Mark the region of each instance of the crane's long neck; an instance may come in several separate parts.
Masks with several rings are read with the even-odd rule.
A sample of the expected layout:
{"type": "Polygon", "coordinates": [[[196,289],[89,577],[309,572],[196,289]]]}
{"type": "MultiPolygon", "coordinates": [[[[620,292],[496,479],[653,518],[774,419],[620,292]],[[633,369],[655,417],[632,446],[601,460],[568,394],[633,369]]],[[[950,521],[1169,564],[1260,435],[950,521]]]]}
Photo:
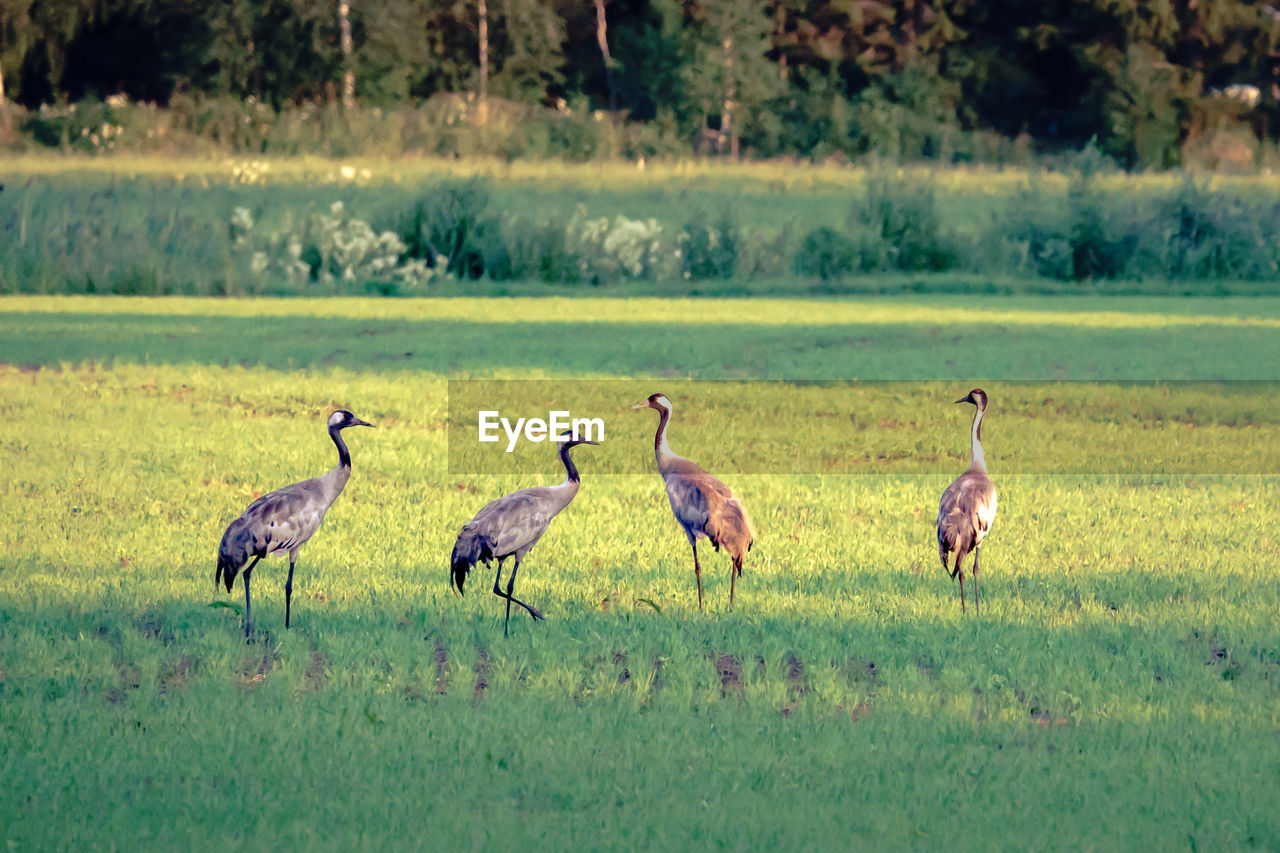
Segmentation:
{"type": "Polygon", "coordinates": [[[986,411],[982,408],[977,408],[975,416],[972,425],[972,460],[971,467],[985,471],[986,469],[984,453],[980,443],[981,422],[986,411]]]}
{"type": "Polygon", "coordinates": [[[341,493],[350,477],[351,469],[351,458],[347,447],[343,440],[339,429],[331,427],[329,431],[330,436],[337,448],[339,456],[339,464],[328,472],[319,478],[323,485],[329,504],[333,503],[341,493]]]}
{"type": "Polygon", "coordinates": [[[655,455],[660,470],[664,469],[675,457],[667,442],[667,429],[671,415],[671,410],[665,407],[659,407],[660,420],[655,435],[655,455]]]}
{"type": "Polygon", "coordinates": [[[576,495],[580,487],[580,478],[579,473],[570,455],[571,445],[567,442],[561,444],[559,452],[560,458],[566,469],[566,481],[555,488],[562,499],[559,509],[563,509],[576,495]]]}
{"type": "Polygon", "coordinates": [[[580,484],[580,475],[570,455],[570,450],[575,446],[566,441],[561,444],[559,451],[560,458],[566,469],[566,484],[580,484]]]}
{"type": "Polygon", "coordinates": [[[351,457],[347,446],[342,438],[340,428],[336,427],[329,427],[329,435],[337,448],[339,456],[339,468],[343,468],[349,470],[351,466],[351,457]]]}

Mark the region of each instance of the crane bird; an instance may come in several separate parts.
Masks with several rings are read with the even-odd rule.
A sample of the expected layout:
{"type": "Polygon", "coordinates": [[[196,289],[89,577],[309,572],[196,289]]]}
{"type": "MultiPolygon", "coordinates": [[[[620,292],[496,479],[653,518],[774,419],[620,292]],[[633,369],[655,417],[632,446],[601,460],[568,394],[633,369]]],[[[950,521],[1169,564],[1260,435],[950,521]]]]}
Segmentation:
{"type": "Polygon", "coordinates": [[[267,555],[289,553],[289,574],[285,585],[286,603],[286,628],[290,626],[292,580],[299,549],[320,527],[325,514],[341,493],[350,476],[352,459],[340,433],[343,429],[353,426],[374,426],[345,410],[336,410],[327,419],[328,434],[338,450],[338,465],[326,474],[281,488],[258,498],[227,528],[220,543],[215,579],[215,592],[219,581],[224,582],[228,593],[232,590],[236,575],[243,568],[243,582],[245,593],[245,633],[248,638],[252,633],[250,602],[250,575],[258,561],[267,555]]]}
{"type": "Polygon", "coordinates": [[[570,456],[571,449],[582,444],[597,445],[601,442],[581,439],[567,433],[559,436],[559,457],[566,470],[566,480],[560,485],[528,488],[501,497],[484,506],[460,531],[451,555],[452,583],[460,594],[464,594],[464,584],[471,569],[480,561],[489,567],[491,560],[498,563],[492,592],[507,601],[503,635],[507,637],[512,603],[523,607],[536,621],[544,618],[536,608],[512,596],[516,575],[523,559],[547,530],[552,519],[574,499],[580,488],[580,475],[570,456]],[[509,557],[515,558],[504,593],[499,585],[503,563],[509,557]]]}
{"type": "Polygon", "coordinates": [[[969,403],[975,405],[976,411],[971,429],[972,459],[970,467],[945,490],[941,498],[937,523],[937,538],[941,562],[952,578],[959,577],[962,612],[965,613],[963,562],[968,554],[973,553],[972,575],[974,587],[975,612],[980,615],[978,584],[979,550],[995,519],[997,507],[997,493],[988,476],[980,440],[981,423],[988,404],[987,394],[981,389],[976,388],[955,403],[969,403]]]}
{"type": "Polygon", "coordinates": [[[653,394],[648,398],[633,405],[632,410],[651,408],[659,411],[659,422],[655,437],[655,455],[673,513],[684,531],[692,548],[699,608],[703,609],[703,599],[700,563],[697,551],[697,538],[707,537],[718,552],[723,547],[731,559],[731,607],[734,603],[736,578],[741,575],[745,555],[752,547],[755,533],[745,507],[727,486],[696,464],[673,453],[668,445],[666,431],[674,407],[664,394],[653,394]]]}

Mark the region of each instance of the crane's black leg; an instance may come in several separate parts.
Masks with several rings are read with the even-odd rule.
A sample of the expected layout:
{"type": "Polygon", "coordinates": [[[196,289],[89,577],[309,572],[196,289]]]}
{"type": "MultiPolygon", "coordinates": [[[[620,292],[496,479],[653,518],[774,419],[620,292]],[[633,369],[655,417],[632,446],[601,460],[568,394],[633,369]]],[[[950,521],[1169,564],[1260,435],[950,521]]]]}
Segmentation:
{"type": "Polygon", "coordinates": [[[975,548],[972,575],[974,587],[975,615],[980,617],[980,605],[978,581],[979,561],[980,548],[975,548]]]}
{"type": "Polygon", "coordinates": [[[251,572],[256,565],[260,558],[255,557],[252,563],[243,571],[243,581],[245,592],[245,633],[246,639],[250,638],[252,634],[251,610],[250,581],[251,572]]]}
{"type": "Polygon", "coordinates": [[[505,598],[507,599],[508,615],[508,619],[510,605],[514,603],[522,607],[536,620],[540,620],[544,618],[540,612],[536,608],[513,597],[513,592],[515,579],[520,563],[518,559],[514,565],[511,573],[509,576],[505,598]]]}
{"type": "Polygon", "coordinates": [[[962,614],[966,614],[965,604],[963,576],[963,572],[962,569],[959,573],[959,578],[960,594],[962,606],[962,614]]]}
{"type": "Polygon", "coordinates": [[[730,604],[732,609],[734,604],[735,592],[735,584],[737,572],[733,563],[731,561],[731,595],[730,604]]]}
{"type": "MultiPolygon", "coordinates": [[[[503,592],[500,586],[500,583],[502,560],[497,561],[498,566],[494,581],[493,592],[497,596],[505,598],[507,597],[503,592]]],[[[508,619],[509,615],[510,601],[508,600],[507,605],[508,619]]],[[[505,635],[505,624],[504,627],[504,637],[505,635]]]]}
{"type": "Polygon", "coordinates": [[[511,598],[509,592],[506,598],[506,606],[504,620],[504,638],[509,637],[509,621],[511,606],[511,598]]]}
{"type": "Polygon", "coordinates": [[[290,561],[289,570],[285,587],[286,599],[286,629],[290,628],[291,602],[292,582],[296,558],[294,554],[290,552],[290,561]]]}
{"type": "Polygon", "coordinates": [[[513,566],[513,569],[509,576],[506,591],[506,610],[504,620],[504,638],[509,636],[509,621],[515,577],[519,564],[518,559],[513,566]]]}
{"type": "MultiPolygon", "coordinates": [[[[544,618],[537,609],[513,597],[514,580],[520,562],[516,560],[509,578],[505,594],[499,585],[501,569],[500,565],[494,582],[493,593],[507,601],[507,620],[509,621],[510,606],[513,603],[523,608],[536,620],[540,620],[544,618]]],[[[504,621],[504,636],[507,632],[507,626],[504,621]]]]}
{"type": "Polygon", "coordinates": [[[697,585],[698,599],[699,610],[703,610],[703,594],[702,590],[700,565],[696,545],[696,538],[691,536],[690,541],[693,552],[693,556],[695,565],[695,576],[697,585]]]}

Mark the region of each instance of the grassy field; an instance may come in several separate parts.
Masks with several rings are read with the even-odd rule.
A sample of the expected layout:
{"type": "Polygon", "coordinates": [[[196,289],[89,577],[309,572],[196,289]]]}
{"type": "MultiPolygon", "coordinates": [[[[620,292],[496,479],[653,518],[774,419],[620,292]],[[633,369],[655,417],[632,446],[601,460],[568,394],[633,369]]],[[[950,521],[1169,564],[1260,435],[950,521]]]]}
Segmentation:
{"type": "Polygon", "coordinates": [[[1280,846],[1280,598],[1275,425],[1280,300],[1109,299],[677,300],[215,300],[12,297],[0,300],[0,649],[0,830],[11,849],[408,848],[837,848],[1274,849],[1280,846]],[[449,379],[589,378],[670,393],[679,407],[670,437],[677,453],[753,447],[754,419],[812,410],[823,386],[796,380],[864,380],[830,386],[867,443],[891,430],[913,451],[864,471],[740,463],[726,477],[751,510],[760,533],[730,610],[725,559],[706,557],[707,612],[698,612],[686,547],[654,473],[603,473],[644,469],[653,413],[626,413],[604,447],[576,450],[584,489],[526,560],[516,589],[548,616],[543,624],[514,616],[509,640],[483,573],[461,598],[447,589],[447,555],[460,524],[503,490],[561,479],[549,450],[541,469],[506,475],[463,474],[447,462],[449,379]],[[256,644],[240,637],[241,596],[212,589],[215,549],[224,526],[257,494],[332,467],[321,417],[340,405],[379,425],[350,436],[354,476],[298,563],[293,629],[283,629],[282,562],[255,572],[256,644]],[[941,488],[966,464],[968,409],[950,404],[975,383],[993,393],[984,439],[1001,510],[982,562],[983,617],[961,617],[956,589],[938,567],[932,525],[941,488]],[[725,423],[701,402],[738,386],[685,380],[756,380],[745,416],[725,423]],[[1108,474],[1106,452],[1131,460],[1130,474],[1108,474]],[[1180,429],[1196,451],[1173,451],[1180,429]]]}

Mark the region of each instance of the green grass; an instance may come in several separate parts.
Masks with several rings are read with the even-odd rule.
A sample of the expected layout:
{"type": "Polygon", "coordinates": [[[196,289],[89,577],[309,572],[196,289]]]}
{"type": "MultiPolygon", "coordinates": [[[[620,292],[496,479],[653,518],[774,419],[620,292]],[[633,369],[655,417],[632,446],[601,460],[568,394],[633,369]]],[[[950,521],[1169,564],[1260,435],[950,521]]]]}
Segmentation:
{"type": "MultiPolygon", "coordinates": [[[[1173,420],[1245,448],[1276,422],[1271,384],[1129,385],[1118,380],[1274,380],[1280,306],[1269,300],[1012,299],[815,301],[523,300],[261,301],[61,299],[0,299],[0,722],[0,832],[13,848],[411,848],[584,847],[1273,849],[1280,845],[1280,642],[1275,469],[1232,476],[1013,473],[1107,430],[1133,455],[1162,458],[1141,424],[1173,420]],[[484,572],[461,598],[446,588],[447,555],[459,525],[502,490],[560,479],[550,452],[537,472],[496,476],[450,473],[446,457],[449,378],[576,378],[585,375],[681,388],[672,440],[678,451],[737,439],[749,424],[717,422],[679,379],[935,380],[834,387],[866,407],[850,425],[868,438],[902,428],[939,462],[923,473],[907,457],[868,475],[726,473],[760,530],[731,611],[723,555],[706,554],[707,613],[697,612],[688,555],[654,473],[601,475],[615,446],[577,450],[584,490],[525,561],[517,590],[549,616],[544,624],[514,615],[508,640],[484,572]],[[239,637],[241,595],[212,590],[214,554],[223,528],[255,495],[332,466],[321,415],[340,404],[379,425],[349,435],[356,467],[349,486],[299,560],[293,629],[283,630],[282,564],[274,560],[255,571],[255,645],[239,637]],[[968,414],[949,403],[978,381],[993,392],[985,438],[1001,511],[984,556],[982,619],[961,617],[955,586],[938,567],[932,528],[938,494],[963,463],[968,414]],[[1051,415],[1063,444],[1025,450],[1026,432],[1051,415]]],[[[821,385],[773,383],[776,411],[807,410],[821,385]]],[[[644,457],[653,417],[643,412],[613,440],[644,457]]]]}

